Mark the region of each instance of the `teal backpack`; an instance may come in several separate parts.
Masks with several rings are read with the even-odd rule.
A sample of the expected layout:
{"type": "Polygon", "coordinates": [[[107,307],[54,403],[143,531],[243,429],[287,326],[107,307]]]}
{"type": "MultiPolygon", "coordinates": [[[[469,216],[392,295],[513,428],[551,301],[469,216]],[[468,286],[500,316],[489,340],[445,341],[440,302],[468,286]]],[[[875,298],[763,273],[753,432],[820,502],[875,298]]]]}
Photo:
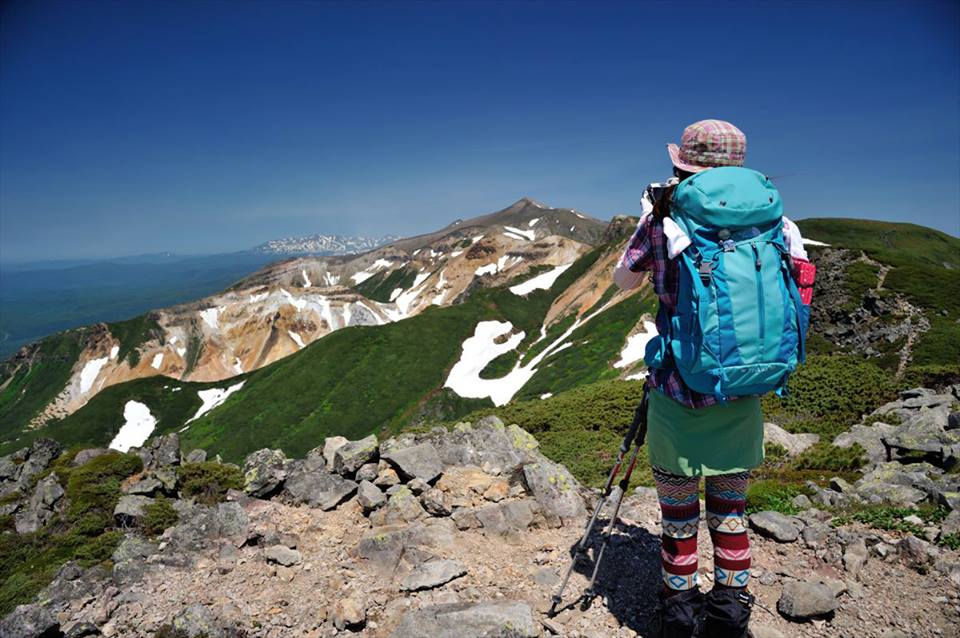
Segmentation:
{"type": "Polygon", "coordinates": [[[772,391],[784,394],[788,376],[805,358],[805,334],[809,320],[809,307],[804,305],[790,270],[790,260],[782,229],[782,203],[778,192],[769,179],[756,171],[739,167],[721,167],[707,170],[683,180],[674,190],[670,215],[692,242],[677,258],[680,262],[680,282],[676,316],[671,319],[669,333],[649,342],[644,360],[650,369],[674,365],[688,387],[700,393],[712,395],[722,402],[730,397],[762,394],[772,391]]]}

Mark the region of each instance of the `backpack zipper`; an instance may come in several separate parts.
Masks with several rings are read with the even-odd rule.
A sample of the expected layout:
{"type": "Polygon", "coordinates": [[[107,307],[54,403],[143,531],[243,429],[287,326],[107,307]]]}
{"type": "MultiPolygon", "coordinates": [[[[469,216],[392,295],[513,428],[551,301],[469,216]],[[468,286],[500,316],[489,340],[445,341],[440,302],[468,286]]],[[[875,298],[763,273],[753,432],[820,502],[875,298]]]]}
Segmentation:
{"type": "Polygon", "coordinates": [[[758,305],[759,337],[762,343],[765,337],[765,305],[761,267],[762,265],[756,243],[751,243],[755,259],[756,281],[758,305]]]}

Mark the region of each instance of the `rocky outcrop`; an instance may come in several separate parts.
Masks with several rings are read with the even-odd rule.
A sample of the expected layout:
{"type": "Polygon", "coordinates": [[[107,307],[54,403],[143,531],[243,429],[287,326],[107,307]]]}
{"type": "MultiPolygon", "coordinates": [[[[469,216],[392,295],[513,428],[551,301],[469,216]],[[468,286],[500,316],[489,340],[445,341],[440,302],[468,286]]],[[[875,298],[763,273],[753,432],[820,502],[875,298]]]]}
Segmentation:
{"type": "MultiPolygon", "coordinates": [[[[297,635],[313,638],[524,637],[633,638],[649,635],[660,577],[659,508],[654,490],[642,487],[626,496],[598,582],[600,596],[591,607],[569,606],[553,618],[545,613],[597,493],[582,487],[566,468],[544,457],[535,438],[520,428],[491,419],[376,441],[327,440],[302,458],[289,458],[278,450],[259,450],[245,459],[245,489],[228,491],[225,501],[207,506],[166,490],[159,478],[174,467],[169,454],[129,482],[115,512],[124,537],[111,556],[110,570],[68,564],[33,602],[21,606],[0,622],[0,636],[85,635],[152,637],[162,630],[175,635],[274,638],[297,635]],[[178,514],[178,522],[153,539],[141,529],[143,510],[164,492],[178,514]]],[[[816,492],[793,517],[770,511],[750,514],[753,590],[774,615],[755,614],[755,636],[790,636],[800,621],[817,636],[877,635],[889,625],[889,577],[897,578],[897,596],[910,600],[910,623],[931,623],[907,635],[944,636],[960,597],[960,555],[929,541],[960,527],[959,511],[950,513],[930,537],[833,525],[834,514],[810,506],[820,497],[816,492]]],[[[871,466],[872,481],[901,480],[884,473],[895,466],[929,499],[943,470],[932,464],[890,460],[871,466]]],[[[835,477],[823,491],[855,502],[867,485],[835,477]]],[[[573,602],[592,570],[590,561],[575,571],[567,597],[573,602]]],[[[712,583],[708,559],[701,567],[704,588],[712,583]]],[[[896,624],[908,632],[915,624],[896,624]]]]}

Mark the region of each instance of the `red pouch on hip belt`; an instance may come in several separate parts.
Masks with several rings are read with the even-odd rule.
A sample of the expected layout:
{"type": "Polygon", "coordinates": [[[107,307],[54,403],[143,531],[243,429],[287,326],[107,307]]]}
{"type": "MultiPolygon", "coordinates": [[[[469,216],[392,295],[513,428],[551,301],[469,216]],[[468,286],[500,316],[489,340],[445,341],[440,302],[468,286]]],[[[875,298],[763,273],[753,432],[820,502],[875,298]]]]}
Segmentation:
{"type": "Polygon", "coordinates": [[[792,259],[793,267],[793,274],[799,290],[802,302],[807,305],[811,304],[816,271],[816,266],[809,261],[795,257],[792,259]]]}

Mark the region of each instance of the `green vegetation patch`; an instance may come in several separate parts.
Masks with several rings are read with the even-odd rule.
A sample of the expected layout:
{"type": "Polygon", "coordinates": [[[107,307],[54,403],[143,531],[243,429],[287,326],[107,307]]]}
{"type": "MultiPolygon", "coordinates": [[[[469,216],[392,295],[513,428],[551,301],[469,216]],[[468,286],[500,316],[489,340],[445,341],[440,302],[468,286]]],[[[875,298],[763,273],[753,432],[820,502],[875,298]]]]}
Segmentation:
{"type": "Polygon", "coordinates": [[[835,355],[831,356],[813,355],[791,377],[789,383],[789,395],[783,399],[771,394],[763,398],[764,416],[792,432],[815,432],[826,438],[831,438],[858,421],[862,415],[895,398],[897,388],[890,373],[870,362],[851,356],[835,355]]]}
{"type": "Polygon", "coordinates": [[[0,533],[0,616],[8,614],[16,605],[28,602],[52,580],[60,566],[73,559],[82,567],[89,567],[109,560],[114,550],[122,538],[122,532],[113,529],[113,510],[120,497],[120,484],[126,478],[142,470],[142,461],[136,456],[117,453],[109,453],[96,457],[78,468],[71,467],[72,455],[62,455],[54,464],[53,471],[65,488],[65,496],[69,501],[69,506],[65,513],[57,516],[43,528],[35,533],[26,534],[0,533]]]}
{"type": "Polygon", "coordinates": [[[243,489],[244,480],[242,471],[236,465],[211,462],[182,464],[178,469],[182,495],[187,498],[195,498],[199,503],[212,504],[224,500],[229,489],[243,489]]]}
{"type": "Polygon", "coordinates": [[[858,260],[851,263],[846,267],[845,276],[845,289],[850,298],[844,307],[848,310],[852,310],[860,306],[866,293],[870,290],[875,288],[878,282],[879,266],[858,260]]]}
{"type": "Polygon", "coordinates": [[[84,330],[71,330],[48,337],[39,343],[33,357],[27,360],[8,359],[0,365],[0,384],[6,383],[0,393],[0,444],[12,450],[27,444],[22,441],[14,443],[13,439],[65,388],[82,348],[84,330]]]}
{"type": "Polygon", "coordinates": [[[44,427],[28,431],[22,435],[18,441],[0,444],[0,454],[6,454],[40,437],[52,437],[65,446],[107,447],[124,423],[124,407],[128,401],[135,400],[146,405],[157,420],[157,427],[151,435],[155,436],[178,430],[194,415],[202,403],[197,391],[213,387],[224,387],[229,382],[203,383],[180,382],[163,376],[152,376],[110,386],[97,394],[81,409],[62,419],[48,422],[44,427]]]}
{"type": "Polygon", "coordinates": [[[801,485],[797,484],[784,483],[780,480],[764,479],[750,481],[748,486],[745,513],[750,514],[756,512],[770,510],[776,511],[789,515],[798,514],[802,509],[793,504],[792,499],[801,494],[810,494],[809,490],[801,485]]]}
{"type": "Polygon", "coordinates": [[[515,349],[504,353],[489,362],[479,374],[482,379],[496,379],[504,376],[514,369],[520,357],[519,352],[515,349]]]}
{"type": "Polygon", "coordinates": [[[169,499],[162,495],[160,495],[149,505],[145,509],[143,521],[143,529],[146,534],[150,536],[157,536],[161,534],[169,527],[175,525],[178,519],[178,515],[169,499]]]}
{"type": "Polygon", "coordinates": [[[402,267],[388,272],[381,272],[374,275],[352,288],[369,299],[384,303],[390,302],[393,291],[397,289],[407,290],[411,287],[418,273],[414,268],[402,267]]]}
{"type": "Polygon", "coordinates": [[[148,341],[154,338],[162,337],[163,332],[154,313],[146,313],[131,319],[107,324],[111,335],[119,341],[118,361],[126,360],[132,367],[138,365],[140,360],[139,348],[148,341]]]}

